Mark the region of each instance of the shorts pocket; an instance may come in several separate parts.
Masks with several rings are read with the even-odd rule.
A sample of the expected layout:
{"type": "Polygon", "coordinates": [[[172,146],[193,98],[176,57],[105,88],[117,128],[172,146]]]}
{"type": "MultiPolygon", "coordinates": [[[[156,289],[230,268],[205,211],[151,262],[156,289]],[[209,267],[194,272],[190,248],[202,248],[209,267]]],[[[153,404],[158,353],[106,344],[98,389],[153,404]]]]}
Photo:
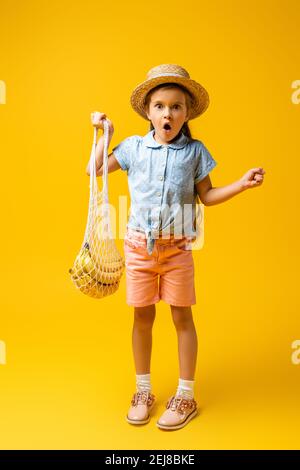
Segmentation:
{"type": "Polygon", "coordinates": [[[181,240],[174,244],[175,248],[181,252],[188,252],[191,250],[187,247],[191,244],[185,240],[183,241],[181,240]]]}
{"type": "Polygon", "coordinates": [[[126,235],[124,239],[124,244],[135,250],[138,249],[144,248],[145,247],[145,243],[142,242],[142,241],[134,239],[134,238],[129,237],[126,235]]]}

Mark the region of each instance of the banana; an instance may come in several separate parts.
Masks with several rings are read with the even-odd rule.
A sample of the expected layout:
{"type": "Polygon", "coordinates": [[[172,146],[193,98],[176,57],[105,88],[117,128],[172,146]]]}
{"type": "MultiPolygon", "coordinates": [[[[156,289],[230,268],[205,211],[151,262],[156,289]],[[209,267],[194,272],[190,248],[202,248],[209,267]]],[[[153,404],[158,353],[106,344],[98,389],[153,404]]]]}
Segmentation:
{"type": "Polygon", "coordinates": [[[116,283],[109,285],[103,283],[97,282],[97,284],[93,286],[92,287],[87,285],[85,286],[80,286],[79,289],[85,294],[92,297],[97,298],[102,298],[113,293],[118,289],[119,285],[119,281],[116,282],[116,283]]]}
{"type": "Polygon", "coordinates": [[[95,266],[90,256],[89,252],[83,254],[82,260],[83,262],[83,268],[84,272],[89,274],[91,278],[94,278],[96,274],[96,271],[95,266]]]}
{"type": "Polygon", "coordinates": [[[79,277],[77,276],[73,276],[72,278],[77,287],[93,287],[93,286],[95,283],[95,281],[87,274],[84,275],[79,277]]]}
{"type": "Polygon", "coordinates": [[[84,249],[80,251],[75,260],[73,270],[74,268],[74,270],[78,276],[83,275],[87,272],[85,268],[86,263],[90,262],[89,261],[89,259],[86,259],[89,253],[87,249],[85,247],[84,249]]]}
{"type": "Polygon", "coordinates": [[[98,284],[97,288],[92,290],[92,297],[95,297],[99,299],[108,295],[115,293],[119,286],[119,282],[116,283],[110,286],[100,285],[98,284]]]}
{"type": "Polygon", "coordinates": [[[104,272],[111,273],[117,273],[123,271],[125,265],[123,261],[121,262],[103,263],[102,259],[101,262],[102,263],[96,263],[97,266],[99,270],[104,272]]]}
{"type": "Polygon", "coordinates": [[[100,269],[109,271],[110,272],[114,272],[123,269],[123,268],[125,264],[123,259],[113,260],[104,259],[101,255],[98,255],[95,259],[95,263],[100,269]]]}
{"type": "MultiPolygon", "coordinates": [[[[102,253],[100,254],[99,255],[99,250],[90,250],[93,252],[97,253],[97,256],[93,256],[93,254],[89,253],[92,262],[96,265],[95,267],[102,271],[110,273],[114,273],[119,271],[123,271],[125,264],[124,260],[123,259],[120,255],[114,259],[108,258],[109,257],[104,257],[102,253]]],[[[114,250],[115,252],[115,247],[114,250]]]]}
{"type": "Polygon", "coordinates": [[[106,284],[109,285],[114,284],[118,281],[120,277],[119,273],[106,273],[102,271],[98,271],[96,276],[96,280],[102,284],[106,284]]]}
{"type": "Polygon", "coordinates": [[[119,282],[118,282],[113,285],[109,286],[98,283],[97,284],[96,286],[91,289],[87,292],[83,292],[85,293],[92,297],[97,298],[102,298],[113,293],[117,290],[119,286],[119,282]]]}

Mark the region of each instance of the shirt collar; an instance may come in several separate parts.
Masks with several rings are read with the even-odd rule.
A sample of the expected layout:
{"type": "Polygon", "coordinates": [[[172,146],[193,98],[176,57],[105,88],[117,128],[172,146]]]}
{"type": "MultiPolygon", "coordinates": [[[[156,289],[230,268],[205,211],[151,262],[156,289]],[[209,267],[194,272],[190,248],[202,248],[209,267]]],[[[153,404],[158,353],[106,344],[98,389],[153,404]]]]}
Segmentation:
{"type": "MultiPolygon", "coordinates": [[[[174,149],[178,149],[182,148],[189,142],[189,138],[184,134],[181,131],[180,133],[176,140],[168,144],[165,145],[169,147],[170,147],[174,149]]],[[[164,145],[159,143],[154,139],[153,135],[155,130],[156,129],[153,129],[147,133],[143,138],[144,144],[148,147],[156,148],[161,147],[164,145]]]]}

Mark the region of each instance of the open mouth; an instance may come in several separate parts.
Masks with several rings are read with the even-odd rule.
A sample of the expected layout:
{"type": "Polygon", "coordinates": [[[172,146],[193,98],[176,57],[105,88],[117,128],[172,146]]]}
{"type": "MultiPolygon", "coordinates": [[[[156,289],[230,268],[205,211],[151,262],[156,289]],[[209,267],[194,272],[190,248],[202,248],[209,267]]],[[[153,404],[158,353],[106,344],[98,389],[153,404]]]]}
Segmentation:
{"type": "Polygon", "coordinates": [[[165,123],[163,127],[164,130],[168,132],[169,131],[171,130],[171,126],[167,123],[165,123]]]}

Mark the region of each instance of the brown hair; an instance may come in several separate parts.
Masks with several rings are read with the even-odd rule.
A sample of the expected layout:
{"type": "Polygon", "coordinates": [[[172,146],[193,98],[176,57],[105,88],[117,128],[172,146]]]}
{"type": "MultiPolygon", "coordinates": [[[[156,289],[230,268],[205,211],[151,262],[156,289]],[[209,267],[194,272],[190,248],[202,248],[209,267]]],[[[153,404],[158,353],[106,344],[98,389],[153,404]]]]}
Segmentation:
{"type": "MultiPolygon", "coordinates": [[[[150,100],[153,93],[155,91],[161,88],[171,89],[173,88],[177,88],[184,92],[185,96],[186,104],[188,112],[190,110],[193,98],[189,91],[181,85],[180,84],[171,82],[172,83],[165,83],[158,85],[149,91],[144,100],[144,104],[147,109],[149,109],[150,100]]],[[[188,137],[192,139],[192,137],[190,129],[188,125],[188,121],[183,124],[183,125],[178,134],[181,132],[188,137]]],[[[150,131],[154,129],[154,127],[151,121],[150,122],[150,131]]]]}

